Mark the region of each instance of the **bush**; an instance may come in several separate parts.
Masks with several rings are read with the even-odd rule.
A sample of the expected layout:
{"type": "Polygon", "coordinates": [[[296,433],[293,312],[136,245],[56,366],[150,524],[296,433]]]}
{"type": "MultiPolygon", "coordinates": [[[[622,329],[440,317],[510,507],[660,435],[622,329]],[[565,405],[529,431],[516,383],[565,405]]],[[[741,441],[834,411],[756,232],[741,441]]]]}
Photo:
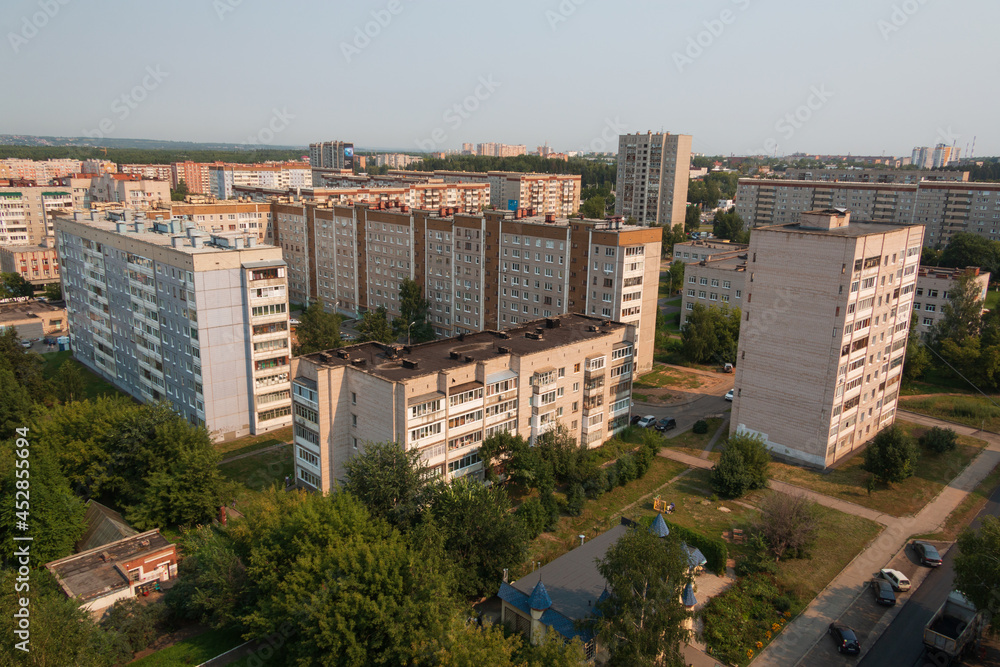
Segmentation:
{"type": "Polygon", "coordinates": [[[607,479],[606,491],[610,491],[619,485],[619,473],[617,465],[606,468],[606,481],[607,479]]]}
{"type": "Polygon", "coordinates": [[[717,492],[727,497],[737,498],[752,490],[766,488],[768,483],[768,468],[770,461],[770,455],[759,435],[735,434],[729,438],[717,464],[712,469],[712,485],[717,492]]]}
{"type": "Polygon", "coordinates": [[[793,602],[791,598],[786,595],[782,595],[774,600],[774,605],[777,611],[784,613],[791,609],[793,602]]]}
{"type": "Polygon", "coordinates": [[[785,626],[787,609],[781,610],[778,606],[790,601],[781,592],[774,577],[766,574],[754,574],[741,579],[729,589],[710,599],[701,612],[704,628],[702,636],[712,655],[720,663],[742,664],[756,652],[758,642],[766,643],[785,626]]]}
{"type": "Polygon", "coordinates": [[[875,480],[888,484],[900,482],[913,475],[916,461],[919,454],[913,440],[897,423],[878,432],[865,450],[863,468],[873,474],[875,480]]]}
{"type": "Polygon", "coordinates": [[[547,516],[546,511],[541,502],[538,498],[529,498],[523,502],[517,510],[515,514],[521,521],[524,526],[529,539],[533,539],[546,529],[547,521],[547,516]]]}
{"type": "Polygon", "coordinates": [[[753,528],[756,534],[762,537],[776,559],[805,557],[817,538],[819,530],[816,515],[816,503],[802,496],[795,496],[772,492],[758,503],[760,514],[753,522],[753,528]]]}
{"type": "Polygon", "coordinates": [[[699,420],[694,423],[692,429],[693,433],[698,434],[707,434],[709,426],[707,420],[699,420]]]}
{"type": "Polygon", "coordinates": [[[618,485],[624,486],[629,482],[637,478],[637,469],[633,454],[626,454],[619,458],[615,465],[618,475],[618,485]]]}
{"type": "Polygon", "coordinates": [[[761,572],[777,575],[777,565],[763,536],[755,532],[749,535],[744,554],[737,559],[734,570],[738,578],[761,572]]]}
{"type": "Polygon", "coordinates": [[[598,468],[594,473],[583,480],[583,487],[587,498],[592,500],[597,498],[607,491],[608,487],[608,483],[607,472],[602,468],[598,468]]]}
{"type": "Polygon", "coordinates": [[[676,536],[689,546],[698,548],[706,558],[706,568],[718,574],[724,574],[728,557],[728,548],[726,542],[719,538],[708,537],[692,530],[672,523],[666,522],[671,534],[676,536]]]}
{"type": "Polygon", "coordinates": [[[954,450],[957,446],[957,435],[955,431],[951,429],[937,427],[933,427],[922,435],[919,439],[920,445],[931,452],[939,454],[954,450]]]}
{"type": "Polygon", "coordinates": [[[560,511],[559,504],[555,497],[554,493],[550,489],[541,491],[541,504],[543,508],[545,521],[545,531],[551,531],[556,529],[560,516],[560,511]]]}
{"type": "Polygon", "coordinates": [[[570,486],[567,498],[567,513],[571,516],[579,516],[582,512],[585,501],[585,493],[583,485],[579,483],[575,483],[570,486]]]}

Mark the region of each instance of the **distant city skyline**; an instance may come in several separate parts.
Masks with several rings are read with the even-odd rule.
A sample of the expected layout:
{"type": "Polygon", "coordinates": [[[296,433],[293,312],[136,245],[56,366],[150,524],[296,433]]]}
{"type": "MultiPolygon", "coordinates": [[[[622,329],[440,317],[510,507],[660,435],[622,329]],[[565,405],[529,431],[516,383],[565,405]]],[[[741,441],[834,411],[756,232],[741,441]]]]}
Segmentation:
{"type": "Polygon", "coordinates": [[[98,10],[65,0],[12,0],[6,7],[0,56],[7,94],[0,97],[0,133],[302,146],[334,138],[381,151],[460,150],[462,142],[547,145],[559,151],[616,151],[618,134],[651,130],[693,135],[693,152],[711,154],[795,153],[909,156],[915,146],[956,145],[966,157],[975,136],[975,156],[1000,155],[1000,138],[990,133],[1000,93],[980,75],[1000,60],[993,29],[1000,21],[1000,5],[981,0],[950,4],[913,0],[848,0],[832,5],[758,3],[753,0],[730,0],[669,7],[598,3],[591,0],[512,1],[494,6],[441,1],[382,0],[340,7],[311,0],[298,3],[294,12],[250,0],[182,0],[168,7],[104,0],[98,10]],[[935,47],[944,33],[962,41],[960,60],[935,47]]]}

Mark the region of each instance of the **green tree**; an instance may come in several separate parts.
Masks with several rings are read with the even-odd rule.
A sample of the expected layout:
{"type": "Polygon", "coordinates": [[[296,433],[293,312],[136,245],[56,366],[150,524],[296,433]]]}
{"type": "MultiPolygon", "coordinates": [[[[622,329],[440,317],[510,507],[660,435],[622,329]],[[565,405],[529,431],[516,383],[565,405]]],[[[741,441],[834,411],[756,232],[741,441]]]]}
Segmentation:
{"type": "Polygon", "coordinates": [[[180,179],[177,184],[177,188],[170,191],[171,199],[173,201],[184,201],[186,196],[189,194],[189,189],[184,179],[180,179]]]}
{"type": "Polygon", "coordinates": [[[404,277],[400,289],[400,317],[393,320],[392,325],[396,337],[408,335],[408,341],[418,343],[432,340],[436,337],[433,327],[429,321],[431,305],[428,299],[423,298],[421,286],[415,281],[404,277]]]}
{"type": "Polygon", "coordinates": [[[203,623],[213,628],[241,627],[241,615],[257,601],[248,577],[247,566],[250,544],[236,542],[227,529],[205,525],[182,534],[181,545],[184,555],[178,566],[178,577],[165,596],[165,603],[176,617],[203,623]]]}
{"type": "Polygon", "coordinates": [[[682,330],[681,338],[684,355],[690,360],[697,363],[736,363],[740,323],[740,312],[738,308],[722,307],[707,307],[697,302],[691,311],[688,311],[687,320],[682,330]]]}
{"type": "Polygon", "coordinates": [[[1000,555],[1000,519],[994,516],[985,516],[978,531],[967,529],[957,539],[959,551],[954,560],[955,588],[968,598],[978,609],[989,611],[992,617],[991,631],[995,636],[1000,630],[1000,555]]]}
{"type": "Polygon", "coordinates": [[[719,494],[733,498],[740,497],[750,491],[764,488],[768,486],[770,455],[761,436],[747,433],[736,433],[729,437],[717,463],[712,469],[712,486],[719,494]]]}
{"type": "Polygon", "coordinates": [[[29,418],[34,407],[31,394],[27,388],[19,384],[15,375],[9,367],[4,367],[2,359],[0,359],[0,387],[4,387],[0,394],[0,439],[13,438],[17,428],[23,427],[29,418]]]}
{"type": "Polygon", "coordinates": [[[794,557],[803,557],[814,544],[818,536],[818,523],[815,503],[805,497],[774,492],[762,498],[758,504],[759,514],[752,522],[752,530],[763,537],[776,561],[780,561],[787,556],[794,557]]]}
{"type": "Polygon", "coordinates": [[[61,283],[58,282],[54,283],[50,283],[44,286],[43,296],[50,301],[59,301],[63,299],[61,283]]]}
{"type": "Polygon", "coordinates": [[[698,230],[701,224],[701,206],[690,204],[686,207],[685,214],[684,232],[689,234],[698,230]]]}
{"type": "Polygon", "coordinates": [[[957,433],[952,429],[939,427],[935,426],[923,433],[919,438],[919,444],[924,448],[931,452],[939,454],[954,450],[957,446],[957,433]]]}
{"type": "Polygon", "coordinates": [[[13,328],[7,327],[0,330],[0,367],[5,367],[12,371],[18,384],[27,390],[35,402],[42,403],[51,403],[51,389],[42,372],[43,362],[41,355],[25,349],[20,346],[21,339],[13,328]]]}
{"type": "Polygon", "coordinates": [[[610,547],[598,565],[598,569],[607,582],[607,596],[596,605],[599,614],[595,621],[595,629],[602,644],[610,653],[609,666],[655,666],[680,665],[680,642],[687,639],[688,632],[680,626],[687,614],[680,601],[682,589],[688,580],[686,561],[678,540],[673,535],[660,539],[646,530],[640,528],[629,531],[610,547]]]}
{"type": "Polygon", "coordinates": [[[295,352],[296,356],[340,347],[344,344],[341,339],[340,330],[343,318],[338,314],[325,311],[322,299],[317,298],[305,309],[300,317],[300,323],[296,328],[295,334],[298,344],[295,352]]]}
{"type": "Polygon", "coordinates": [[[419,451],[412,449],[407,451],[397,442],[375,443],[362,444],[360,452],[347,460],[344,465],[346,479],[344,487],[364,504],[372,515],[386,519],[396,526],[409,526],[417,522],[428,499],[427,471],[421,461],[419,451]]]}
{"type": "Polygon", "coordinates": [[[875,480],[887,484],[900,482],[913,475],[915,464],[919,454],[912,437],[907,434],[899,425],[895,424],[879,431],[866,448],[864,458],[864,469],[872,473],[875,480]]]}
{"type": "Polygon", "coordinates": [[[503,569],[515,566],[524,559],[528,541],[522,523],[511,510],[511,504],[505,489],[496,485],[489,487],[463,476],[449,485],[438,485],[431,506],[431,513],[443,535],[446,552],[462,574],[459,583],[460,593],[470,596],[494,592],[502,578],[503,569]]]}
{"type": "Polygon", "coordinates": [[[60,366],[56,374],[54,381],[57,396],[59,400],[65,403],[77,400],[81,400],[85,398],[85,385],[83,375],[79,364],[73,360],[67,359],[60,366]]]}
{"type": "Polygon", "coordinates": [[[363,313],[362,317],[357,326],[360,341],[371,341],[385,343],[394,343],[397,339],[397,335],[393,332],[387,317],[387,312],[384,307],[380,307],[375,310],[369,310],[363,313]]]}
{"type": "Polygon", "coordinates": [[[7,273],[0,273],[0,298],[8,298],[31,297],[34,292],[32,285],[22,277],[20,273],[13,272],[7,273]]]}
{"type": "Polygon", "coordinates": [[[933,248],[928,246],[924,246],[921,251],[920,266],[938,266],[942,255],[942,250],[933,248]]]}
{"type": "Polygon", "coordinates": [[[529,448],[528,442],[519,434],[508,432],[498,432],[484,439],[479,451],[480,458],[483,462],[483,467],[486,481],[493,482],[500,481],[496,470],[504,470],[507,466],[507,462],[513,458],[518,453],[525,451],[529,448]]]}
{"type": "Polygon", "coordinates": [[[959,232],[953,236],[941,254],[939,266],[955,268],[980,267],[995,274],[1000,270],[1000,242],[992,240],[971,232],[959,232]]]}
{"type": "Polygon", "coordinates": [[[924,373],[931,364],[931,357],[916,329],[918,314],[912,313],[903,369],[903,379],[907,382],[913,382],[922,377],[924,373]]]}
{"type": "Polygon", "coordinates": [[[732,241],[741,242],[745,233],[744,222],[740,216],[733,210],[726,212],[719,211],[715,214],[713,222],[713,233],[716,237],[732,241]]]}
{"type": "Polygon", "coordinates": [[[667,282],[668,286],[668,296],[672,296],[684,287],[685,263],[679,260],[675,260],[670,264],[667,282]]]}
{"type": "MultiPolygon", "coordinates": [[[[665,225],[661,229],[661,252],[666,257],[673,257],[673,248],[675,244],[687,241],[688,237],[683,227],[679,225],[675,226],[665,225]]],[[[630,224],[636,224],[633,220],[630,224]]]]}
{"type": "Polygon", "coordinates": [[[951,340],[960,345],[970,338],[978,338],[980,333],[982,314],[982,294],[974,276],[970,271],[960,277],[957,284],[950,289],[948,300],[942,308],[943,316],[935,327],[932,335],[934,340],[940,343],[945,340],[951,340]]]}
{"type": "Polygon", "coordinates": [[[585,218],[603,220],[606,214],[606,199],[602,196],[594,196],[584,201],[580,208],[580,212],[585,218]]]}

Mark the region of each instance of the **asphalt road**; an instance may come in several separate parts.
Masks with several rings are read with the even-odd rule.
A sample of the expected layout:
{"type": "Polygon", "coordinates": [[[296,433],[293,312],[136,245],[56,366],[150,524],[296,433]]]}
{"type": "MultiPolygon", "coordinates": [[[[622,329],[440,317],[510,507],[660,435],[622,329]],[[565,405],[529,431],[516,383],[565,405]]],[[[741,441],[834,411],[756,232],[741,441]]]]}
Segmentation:
{"type": "MultiPolygon", "coordinates": [[[[935,612],[944,602],[951,590],[954,577],[953,558],[957,549],[953,548],[944,556],[942,565],[931,572],[923,583],[910,597],[904,607],[861,662],[860,667],[882,667],[888,665],[903,667],[938,667],[934,662],[923,658],[922,631],[935,612]]],[[[983,516],[989,515],[1000,516],[1000,488],[992,496],[982,511],[970,525],[974,528],[978,527],[983,516]]]]}
{"type": "Polygon", "coordinates": [[[723,396],[732,387],[731,383],[727,383],[712,391],[715,393],[703,395],[691,402],[680,406],[645,404],[637,404],[632,406],[631,415],[653,415],[658,418],[665,417],[674,417],[677,421],[677,429],[669,431],[664,435],[671,437],[692,427],[696,421],[710,417],[722,415],[732,407],[732,403],[725,400],[723,396]]]}

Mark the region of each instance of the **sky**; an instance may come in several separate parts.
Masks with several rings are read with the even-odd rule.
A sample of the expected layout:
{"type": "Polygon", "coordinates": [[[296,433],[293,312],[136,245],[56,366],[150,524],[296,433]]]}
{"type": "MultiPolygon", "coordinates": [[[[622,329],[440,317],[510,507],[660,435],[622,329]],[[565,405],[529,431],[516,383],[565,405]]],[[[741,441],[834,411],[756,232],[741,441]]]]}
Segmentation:
{"type": "Polygon", "coordinates": [[[298,146],[321,140],[353,141],[357,147],[409,150],[458,150],[464,142],[499,142],[568,151],[616,151],[618,134],[651,130],[693,135],[693,151],[713,155],[805,153],[909,156],[914,146],[955,143],[966,154],[975,137],[975,156],[1000,155],[998,128],[1000,52],[1000,3],[992,0],[840,0],[836,2],[764,0],[506,0],[499,2],[424,0],[297,1],[231,0],[5,0],[2,16],[0,134],[110,137],[298,146]]]}

